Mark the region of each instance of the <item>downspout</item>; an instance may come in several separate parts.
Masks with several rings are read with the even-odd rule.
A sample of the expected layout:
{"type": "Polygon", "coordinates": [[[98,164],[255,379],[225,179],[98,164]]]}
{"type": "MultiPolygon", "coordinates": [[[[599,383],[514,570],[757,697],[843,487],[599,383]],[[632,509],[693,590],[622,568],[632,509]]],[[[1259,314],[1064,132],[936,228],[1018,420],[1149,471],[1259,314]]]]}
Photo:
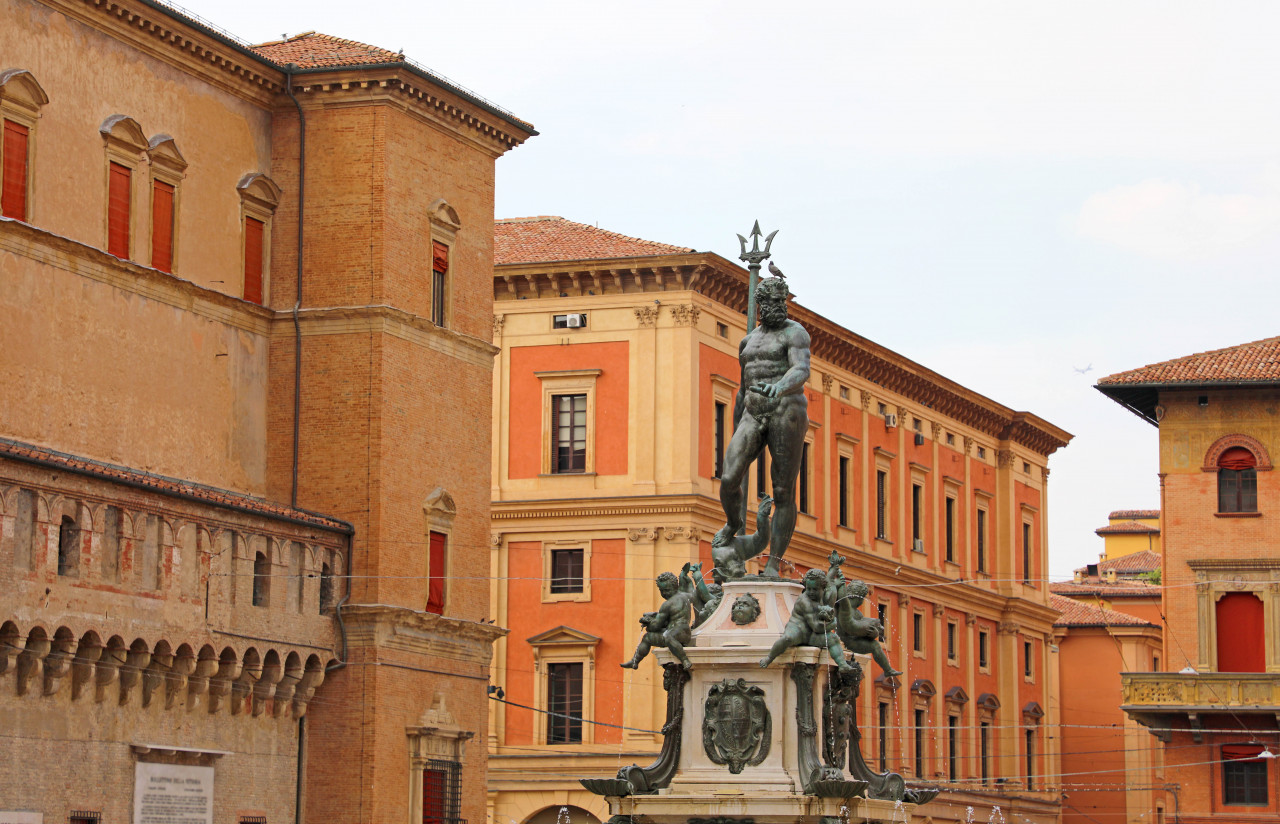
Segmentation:
{"type": "Polygon", "coordinates": [[[286,92],[296,106],[299,122],[299,152],[296,251],[296,297],[292,313],[295,343],[294,395],[293,402],[291,506],[297,509],[300,424],[301,370],[302,346],[299,315],[302,300],[304,219],[305,196],[306,148],[305,133],[306,125],[304,112],[293,90],[292,78],[298,67],[292,62],[283,67],[287,79],[286,92]]]}
{"type": "Polygon", "coordinates": [[[298,717],[297,737],[298,735],[295,798],[295,824],[302,824],[302,808],[303,794],[302,767],[305,749],[306,715],[298,717]]]}

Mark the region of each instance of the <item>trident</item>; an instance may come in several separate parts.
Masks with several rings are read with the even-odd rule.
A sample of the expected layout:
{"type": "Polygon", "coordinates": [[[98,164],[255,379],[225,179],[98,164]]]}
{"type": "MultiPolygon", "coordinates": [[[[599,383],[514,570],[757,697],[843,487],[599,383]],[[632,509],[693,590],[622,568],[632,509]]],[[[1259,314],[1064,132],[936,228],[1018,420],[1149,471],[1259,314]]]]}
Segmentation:
{"type": "MultiPolygon", "coordinates": [[[[752,248],[747,250],[747,238],[738,233],[741,250],[740,259],[748,264],[749,279],[747,319],[747,333],[750,334],[756,325],[757,308],[756,303],[756,290],[759,279],[759,273],[762,262],[770,258],[771,242],[779,231],[775,230],[766,237],[764,249],[760,250],[759,243],[762,233],[757,219],[751,232],[752,248]]],[[[747,502],[749,497],[749,480],[752,473],[748,470],[742,481],[742,499],[741,522],[743,526],[739,533],[745,535],[747,502]]]]}
{"type": "Polygon", "coordinates": [[[752,248],[747,250],[747,238],[739,234],[737,236],[740,242],[741,250],[740,259],[748,264],[749,276],[748,308],[747,313],[747,332],[749,333],[756,327],[756,298],[755,293],[759,278],[759,273],[762,262],[770,258],[770,249],[772,241],[779,230],[772,231],[765,239],[765,246],[762,251],[759,247],[759,241],[762,234],[757,220],[754,224],[751,234],[752,248]]]}

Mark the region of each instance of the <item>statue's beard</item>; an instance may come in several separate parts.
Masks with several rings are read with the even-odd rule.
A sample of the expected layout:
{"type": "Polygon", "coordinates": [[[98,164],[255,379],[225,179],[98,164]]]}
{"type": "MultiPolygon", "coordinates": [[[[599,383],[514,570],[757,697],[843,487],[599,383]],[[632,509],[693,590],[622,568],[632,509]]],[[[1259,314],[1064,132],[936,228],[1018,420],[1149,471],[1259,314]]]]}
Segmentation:
{"type": "Polygon", "coordinates": [[[775,328],[783,325],[787,319],[787,313],[785,305],[777,304],[763,304],[760,309],[760,320],[763,325],[775,328]]]}

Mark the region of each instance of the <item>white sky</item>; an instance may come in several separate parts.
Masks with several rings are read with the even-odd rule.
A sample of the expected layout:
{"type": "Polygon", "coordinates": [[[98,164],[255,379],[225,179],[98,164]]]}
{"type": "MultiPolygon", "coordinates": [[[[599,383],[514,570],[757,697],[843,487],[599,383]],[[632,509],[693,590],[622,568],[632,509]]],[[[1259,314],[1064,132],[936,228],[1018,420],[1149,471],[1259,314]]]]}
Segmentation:
{"type": "Polygon", "coordinates": [[[554,214],[623,233],[737,257],[736,232],[781,229],[772,249],[801,303],[1010,407],[1036,412],[1077,437],[1050,461],[1050,572],[1056,578],[1097,557],[1103,543],[1093,532],[1114,508],[1158,508],[1156,430],[1090,388],[1099,377],[1165,359],[1278,334],[1266,311],[1268,276],[1280,255],[1280,4],[1156,2],[673,2],[380,2],[358,15],[349,1],[265,2],[254,0],[185,0],[184,6],[252,43],[312,29],[397,50],[532,122],[542,133],[498,162],[497,217],[554,214]]]}

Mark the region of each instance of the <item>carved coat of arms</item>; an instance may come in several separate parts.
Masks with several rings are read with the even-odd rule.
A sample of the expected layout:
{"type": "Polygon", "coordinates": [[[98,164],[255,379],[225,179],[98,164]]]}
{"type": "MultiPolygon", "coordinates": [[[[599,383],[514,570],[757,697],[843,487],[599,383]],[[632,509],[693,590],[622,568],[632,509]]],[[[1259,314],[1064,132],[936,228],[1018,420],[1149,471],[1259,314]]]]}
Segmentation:
{"type": "Polygon", "coordinates": [[[760,687],[748,685],[744,679],[726,679],[710,688],[704,709],[703,736],[704,750],[714,763],[728,766],[731,773],[740,774],[746,765],[757,766],[768,756],[771,738],[771,717],[765,702],[764,691],[760,687]]]}

